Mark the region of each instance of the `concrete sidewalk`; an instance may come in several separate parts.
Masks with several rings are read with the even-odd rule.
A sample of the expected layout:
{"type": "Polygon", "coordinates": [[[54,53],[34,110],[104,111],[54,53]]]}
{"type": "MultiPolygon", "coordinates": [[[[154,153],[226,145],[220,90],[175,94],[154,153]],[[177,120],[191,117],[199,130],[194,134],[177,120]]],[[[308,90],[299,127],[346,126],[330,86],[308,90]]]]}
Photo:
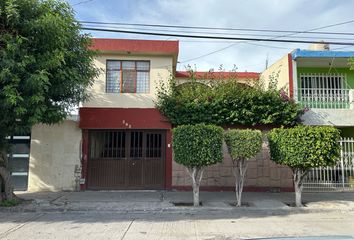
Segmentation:
{"type": "Polygon", "coordinates": [[[294,202],[294,193],[246,192],[243,195],[244,207],[236,208],[232,205],[235,201],[235,196],[233,192],[201,192],[200,196],[203,206],[199,208],[175,206],[174,203],[192,203],[192,192],[156,191],[86,191],[84,192],[38,192],[34,193],[22,192],[15,193],[21,198],[27,200],[27,203],[11,208],[1,208],[0,211],[38,211],[111,211],[125,212],[144,211],[180,211],[231,210],[236,209],[251,210],[312,211],[331,211],[335,210],[344,211],[354,210],[354,193],[303,193],[303,201],[306,205],[306,207],[298,209],[286,205],[294,202]]]}

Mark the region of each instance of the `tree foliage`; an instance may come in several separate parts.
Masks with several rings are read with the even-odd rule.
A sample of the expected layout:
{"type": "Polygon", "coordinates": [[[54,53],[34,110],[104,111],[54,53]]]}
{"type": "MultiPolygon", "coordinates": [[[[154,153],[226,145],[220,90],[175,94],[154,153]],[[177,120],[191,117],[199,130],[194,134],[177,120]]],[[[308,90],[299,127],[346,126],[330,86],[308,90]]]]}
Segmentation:
{"type": "Polygon", "coordinates": [[[80,101],[87,99],[88,95],[84,90],[92,84],[98,72],[92,63],[95,52],[89,49],[91,41],[88,35],[80,34],[80,24],[75,20],[73,11],[69,4],[63,1],[55,0],[1,0],[0,5],[0,151],[0,162],[6,162],[1,156],[6,156],[4,137],[21,132],[29,132],[32,126],[37,123],[53,124],[65,119],[71,109],[78,105],[80,101]]]}
{"type": "Polygon", "coordinates": [[[323,126],[319,127],[309,126],[299,126],[287,129],[283,128],[279,128],[271,130],[268,135],[271,158],[275,163],[286,165],[292,168],[299,168],[305,170],[315,167],[334,165],[338,160],[340,152],[340,147],[338,142],[340,138],[340,134],[339,130],[333,127],[329,127],[323,126]]]}
{"type": "Polygon", "coordinates": [[[177,85],[176,80],[172,77],[167,86],[161,85],[158,90],[158,98],[156,102],[156,106],[174,125],[193,124],[203,123],[207,124],[224,125],[247,125],[270,124],[292,126],[300,121],[300,117],[303,112],[299,105],[289,98],[283,90],[277,90],[273,88],[266,90],[259,84],[252,87],[238,83],[236,79],[232,78],[227,80],[215,80],[205,85],[195,80],[192,76],[188,84],[177,85]]]}
{"type": "Polygon", "coordinates": [[[185,125],[177,127],[173,129],[173,148],[174,160],[178,163],[188,167],[202,167],[212,165],[218,163],[222,161],[222,153],[223,129],[220,127],[210,125],[199,124],[195,125],[185,125]]]}
{"type": "Polygon", "coordinates": [[[28,128],[37,123],[55,123],[65,118],[68,114],[69,110],[88,97],[85,89],[92,84],[97,71],[92,64],[94,52],[88,49],[91,42],[89,36],[80,34],[79,24],[74,18],[74,13],[68,3],[52,0],[47,1],[33,0],[5,0],[0,2],[0,89],[0,107],[1,111],[0,126],[1,131],[8,135],[21,128],[28,128]]]}
{"type": "Polygon", "coordinates": [[[226,132],[225,135],[225,141],[228,147],[228,150],[233,160],[234,159],[249,159],[254,157],[260,152],[262,145],[262,133],[258,130],[245,129],[245,130],[234,129],[226,132]]]}

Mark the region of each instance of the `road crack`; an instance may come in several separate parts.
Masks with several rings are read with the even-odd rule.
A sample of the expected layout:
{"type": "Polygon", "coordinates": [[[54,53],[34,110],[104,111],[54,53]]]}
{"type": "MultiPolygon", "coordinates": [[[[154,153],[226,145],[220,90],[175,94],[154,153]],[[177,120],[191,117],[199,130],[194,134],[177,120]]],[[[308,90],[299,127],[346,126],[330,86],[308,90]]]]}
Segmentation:
{"type": "Polygon", "coordinates": [[[135,220],[134,218],[130,223],[127,228],[124,232],[123,237],[122,235],[121,240],[123,240],[125,237],[127,233],[128,232],[132,225],[135,220]]]}

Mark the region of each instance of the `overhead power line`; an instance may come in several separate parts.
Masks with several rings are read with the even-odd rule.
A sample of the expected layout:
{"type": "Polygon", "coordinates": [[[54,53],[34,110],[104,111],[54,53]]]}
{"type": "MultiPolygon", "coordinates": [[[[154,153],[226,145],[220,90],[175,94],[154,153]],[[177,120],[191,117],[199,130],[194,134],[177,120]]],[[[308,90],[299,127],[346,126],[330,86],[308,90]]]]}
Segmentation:
{"type": "MultiPolygon", "coordinates": [[[[260,32],[285,33],[292,33],[315,34],[320,34],[343,35],[354,35],[354,32],[332,32],[314,31],[317,30],[323,29],[322,27],[316,28],[312,31],[290,30],[284,30],[264,29],[242,28],[232,28],[216,27],[194,26],[171,25],[157,24],[149,24],[133,23],[111,22],[88,21],[79,21],[80,23],[85,24],[108,25],[131,26],[149,27],[162,28],[167,28],[188,29],[211,30],[235,31],[239,31],[260,32]]],[[[349,20],[351,21],[347,21],[326,26],[326,28],[348,24],[354,22],[354,20],[349,20]]]]}
{"type": "MultiPolygon", "coordinates": [[[[114,27],[109,29],[113,29],[123,30],[138,31],[155,31],[173,34],[175,33],[194,34],[209,34],[209,32],[197,31],[174,30],[157,29],[145,28],[125,27],[114,27]]],[[[280,35],[260,34],[251,33],[223,32],[214,32],[211,34],[216,35],[239,36],[265,37],[276,38],[280,37],[278,36],[280,35]]],[[[353,40],[353,38],[346,38],[330,37],[324,36],[326,37],[312,36],[298,36],[295,38],[306,39],[317,39],[321,38],[321,40],[339,40],[344,41],[349,40],[353,40]]],[[[90,24],[84,24],[84,27],[89,27],[96,28],[97,26],[98,25],[90,24]]]]}
{"type": "MultiPolygon", "coordinates": [[[[273,39],[265,38],[260,38],[238,37],[229,37],[221,36],[199,35],[176,34],[174,34],[157,32],[135,31],[127,30],[111,29],[103,28],[81,27],[82,30],[97,31],[108,32],[125,33],[129,34],[150,35],[161,36],[176,37],[187,38],[210,39],[230,40],[237,41],[253,41],[272,42],[276,42],[299,43],[323,43],[335,45],[354,45],[354,42],[345,42],[327,41],[323,42],[306,40],[301,40],[281,39],[277,39],[271,38],[273,39]]],[[[284,37],[282,36],[277,36],[277,38],[284,37]]]]}
{"type": "MultiPolygon", "coordinates": [[[[318,30],[332,27],[347,24],[353,22],[354,20],[349,20],[351,21],[348,21],[332,24],[314,28],[303,31],[302,30],[301,33],[312,32],[318,30]]],[[[234,43],[230,45],[229,45],[218,50],[215,50],[211,52],[198,57],[196,57],[182,61],[181,63],[184,63],[198,59],[211,55],[215,53],[220,52],[231,47],[235,46],[238,43],[234,43]]],[[[299,32],[290,33],[288,34],[278,36],[280,37],[287,37],[299,34],[300,32],[299,30],[299,32]]],[[[243,43],[250,43],[250,41],[243,41],[243,43]]]]}
{"type": "Polygon", "coordinates": [[[79,5],[87,3],[94,1],[95,0],[84,0],[86,1],[82,1],[72,5],[73,6],[79,5]]]}

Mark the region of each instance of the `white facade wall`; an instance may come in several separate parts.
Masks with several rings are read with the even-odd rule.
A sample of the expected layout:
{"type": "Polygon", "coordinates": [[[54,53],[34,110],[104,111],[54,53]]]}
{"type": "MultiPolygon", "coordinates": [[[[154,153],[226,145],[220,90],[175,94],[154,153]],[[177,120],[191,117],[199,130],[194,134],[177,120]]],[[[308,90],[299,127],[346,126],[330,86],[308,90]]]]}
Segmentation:
{"type": "Polygon", "coordinates": [[[271,79],[272,78],[276,78],[277,82],[277,85],[278,89],[284,88],[282,89],[286,90],[289,95],[289,70],[288,55],[285,55],[280,59],[269,67],[269,68],[262,72],[261,77],[260,75],[260,80],[264,82],[264,83],[267,88],[269,83],[271,79]]]}
{"type": "Polygon", "coordinates": [[[77,122],[67,120],[60,124],[50,125],[44,125],[42,124],[36,125],[32,128],[31,137],[29,172],[28,191],[50,191],[73,190],[75,189],[75,165],[80,165],[80,144],[82,134],[77,122]]]}
{"type": "Polygon", "coordinates": [[[167,83],[171,75],[172,71],[173,60],[172,56],[144,56],[136,55],[138,56],[116,55],[101,55],[95,59],[95,65],[102,71],[94,84],[89,90],[92,95],[91,99],[83,104],[83,107],[125,108],[154,108],[154,101],[156,98],[156,88],[163,82],[167,83]],[[150,93],[139,94],[137,93],[106,93],[106,60],[123,60],[150,61],[150,93]]]}

